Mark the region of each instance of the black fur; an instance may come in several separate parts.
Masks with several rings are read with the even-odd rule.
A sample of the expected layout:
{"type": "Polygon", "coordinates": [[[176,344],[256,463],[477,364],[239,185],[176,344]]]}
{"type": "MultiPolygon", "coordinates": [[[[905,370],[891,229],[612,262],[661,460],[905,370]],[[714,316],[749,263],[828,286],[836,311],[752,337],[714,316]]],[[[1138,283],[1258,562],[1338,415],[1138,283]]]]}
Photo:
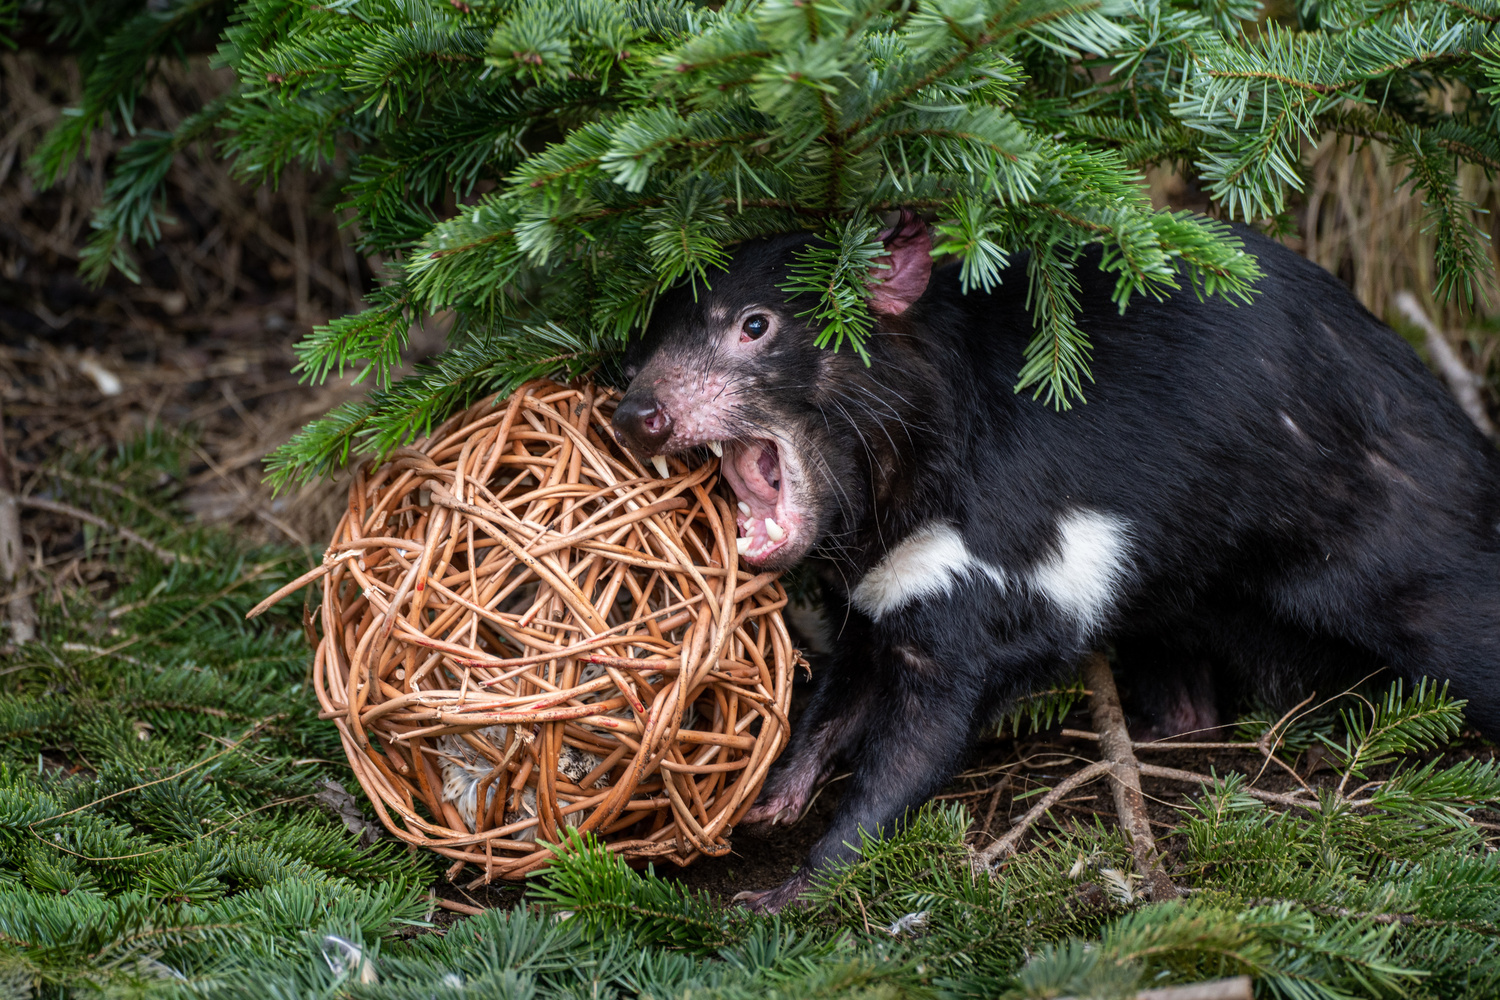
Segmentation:
{"type": "MultiPolygon", "coordinates": [[[[1252,305],[1180,293],[1161,303],[1137,296],[1123,316],[1109,299],[1115,282],[1089,256],[1080,262],[1082,325],[1094,348],[1087,403],[1060,412],[1012,389],[1032,327],[1026,305],[1025,259],[1015,261],[994,293],[961,295],[955,266],[936,270],[923,297],[902,315],[883,319],[868,369],[852,353],[822,350],[774,289],[801,237],[748,243],[709,293],[680,293],[665,303],[634,357],[633,401],[713,375],[725,421],[736,434],[772,427],[795,436],[808,469],[801,492],[828,592],[836,655],[817,676],[811,702],[751,818],[771,822],[792,820],[838,760],[854,766],[835,821],[811,853],[811,868],[849,854],[859,830],[887,826],[931,796],[952,775],[972,737],[1018,694],[1070,672],[1083,654],[1108,642],[1162,681],[1147,686],[1168,730],[1210,720],[1215,696],[1204,663],[1222,672],[1222,686],[1280,702],[1388,667],[1401,677],[1448,680],[1481,731],[1500,737],[1500,458],[1407,345],[1326,272],[1273,242],[1239,230],[1265,272],[1252,305]],[[1057,553],[1059,517],[1077,508],[1107,513],[1129,523],[1129,564],[1105,618],[1083,628],[1027,582],[1026,571],[1057,553]],[[957,527],[969,549],[1016,580],[1003,591],[979,576],[874,620],[849,604],[851,590],[893,545],[934,520],[957,527]],[[775,344],[743,358],[713,338],[712,311],[760,304],[781,322],[775,344]]],[[[805,886],[805,874],[760,902],[777,907],[805,886]]]]}

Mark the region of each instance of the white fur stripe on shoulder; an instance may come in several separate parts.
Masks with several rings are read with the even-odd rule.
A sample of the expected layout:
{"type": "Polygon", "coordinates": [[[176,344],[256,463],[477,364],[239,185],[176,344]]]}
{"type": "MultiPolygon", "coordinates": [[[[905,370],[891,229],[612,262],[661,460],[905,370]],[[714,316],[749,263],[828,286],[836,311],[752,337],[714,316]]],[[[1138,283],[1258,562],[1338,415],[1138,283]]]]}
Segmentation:
{"type": "Polygon", "coordinates": [[[982,575],[1003,591],[1007,584],[1004,571],[979,559],[969,551],[960,533],[951,525],[933,522],[917,530],[894,547],[860,581],[851,595],[853,605],[877,621],[884,615],[920,598],[948,593],[960,579],[975,574],[982,575]]]}
{"type": "Polygon", "coordinates": [[[1099,512],[1079,509],[1068,512],[1058,522],[1058,552],[1038,565],[1030,572],[1030,582],[1073,619],[1087,633],[1100,626],[1118,599],[1119,586],[1127,570],[1129,551],[1129,524],[1122,519],[1099,512]]]}

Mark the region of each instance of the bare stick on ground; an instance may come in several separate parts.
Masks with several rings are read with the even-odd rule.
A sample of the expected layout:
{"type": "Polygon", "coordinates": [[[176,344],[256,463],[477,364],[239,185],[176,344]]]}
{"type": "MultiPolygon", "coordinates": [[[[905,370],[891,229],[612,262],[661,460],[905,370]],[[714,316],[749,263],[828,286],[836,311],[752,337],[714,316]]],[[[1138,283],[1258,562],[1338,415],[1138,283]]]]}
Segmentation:
{"type": "MultiPolygon", "coordinates": [[[[1224,749],[1265,752],[1266,743],[1232,742],[1213,743],[1207,742],[1155,742],[1133,743],[1132,750],[1179,750],[1224,749]]],[[[1322,808],[1311,789],[1307,787],[1306,798],[1294,792],[1290,794],[1265,791],[1247,785],[1240,789],[1241,793],[1273,804],[1315,810],[1322,808]]],[[[1211,786],[1218,780],[1212,775],[1138,762],[1137,767],[1142,775],[1176,781],[1211,786]]],[[[1100,742],[1101,737],[1096,733],[1063,728],[1061,736],[1100,742]]],[[[1271,760],[1284,768],[1289,766],[1273,756],[1271,760]]],[[[1292,774],[1306,789],[1306,784],[1293,770],[1292,774]]]]}
{"type": "Polygon", "coordinates": [[[20,505],[14,491],[14,479],[3,435],[3,413],[0,413],[0,585],[7,594],[5,612],[10,628],[10,641],[17,646],[33,641],[36,634],[36,614],[29,595],[25,589],[25,561],[20,524],[20,505]]]}
{"type": "Polygon", "coordinates": [[[986,866],[1015,853],[1020,841],[1031,827],[1057,802],[1077,788],[1110,772],[1110,763],[1101,761],[1089,765],[1065,779],[1049,791],[1001,837],[978,854],[979,861],[986,866]]]}
{"type": "Polygon", "coordinates": [[[1248,975],[1199,983],[1142,990],[1133,995],[1133,1000],[1253,1000],[1252,980],[1248,975]]]}
{"type": "Polygon", "coordinates": [[[1083,678],[1090,695],[1091,717],[1104,759],[1086,767],[1065,779],[1052,789],[1002,836],[978,855],[978,860],[985,866],[1014,853],[1025,834],[1051,807],[1076,788],[1103,775],[1110,777],[1119,824],[1130,840],[1138,871],[1143,875],[1150,898],[1157,901],[1179,898],[1180,894],[1161,866],[1140,786],[1141,765],[1135,757],[1116,688],[1106,658],[1095,652],[1087,658],[1083,667],[1083,678]]]}
{"type": "Polygon", "coordinates": [[[1427,348],[1433,362],[1467,415],[1486,436],[1496,439],[1496,429],[1488,416],[1481,394],[1482,379],[1467,367],[1412,293],[1403,290],[1395,296],[1395,305],[1411,322],[1423,331],[1427,348]]]}
{"type": "MultiPolygon", "coordinates": [[[[26,497],[13,500],[17,505],[58,514],[88,523],[116,534],[128,541],[149,551],[164,563],[172,564],[183,557],[154,543],[129,529],[71,505],[36,497],[26,497]]],[[[189,563],[194,560],[183,559],[189,563]]]]}
{"type": "Polygon", "coordinates": [[[1140,783],[1140,765],[1135,756],[1118,695],[1107,660],[1102,654],[1092,653],[1086,658],[1083,668],[1083,680],[1090,693],[1089,702],[1093,727],[1100,737],[1101,753],[1109,765],[1118,822],[1130,840],[1138,872],[1142,874],[1152,901],[1161,901],[1178,898],[1180,893],[1162,868],[1150,826],[1140,783]]]}
{"type": "MultiPolygon", "coordinates": [[[[1300,808],[1316,811],[1322,807],[1317,799],[1301,798],[1294,794],[1276,793],[1242,785],[1238,790],[1240,793],[1265,802],[1290,808],[1300,808]]],[[[1182,782],[1213,786],[1217,780],[1214,776],[1180,769],[1148,764],[1139,764],[1138,769],[1140,774],[1147,776],[1182,782]]]]}

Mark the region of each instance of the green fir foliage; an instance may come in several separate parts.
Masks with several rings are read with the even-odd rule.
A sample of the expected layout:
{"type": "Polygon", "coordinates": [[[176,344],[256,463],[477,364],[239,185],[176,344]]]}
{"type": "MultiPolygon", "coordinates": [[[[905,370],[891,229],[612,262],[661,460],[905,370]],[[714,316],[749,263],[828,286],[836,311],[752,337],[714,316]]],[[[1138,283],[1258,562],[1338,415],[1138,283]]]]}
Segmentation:
{"type": "Polygon", "coordinates": [[[1031,692],[1018,699],[1002,720],[1000,732],[1015,736],[1021,736],[1047,729],[1059,724],[1076,707],[1083,703],[1088,693],[1080,679],[1069,684],[1031,692]]]}
{"type": "Polygon", "coordinates": [[[62,456],[41,473],[40,487],[154,543],[150,552],[113,531],[85,525],[83,557],[107,562],[110,597],[103,601],[65,587],[40,605],[42,640],[16,649],[5,660],[6,684],[0,696],[0,996],[71,995],[106,989],[134,993],[212,982],[250,955],[269,961],[320,932],[377,940],[425,917],[433,864],[384,842],[368,848],[317,800],[331,779],[354,787],[336,734],[319,718],[305,679],[308,657],[298,606],[275,609],[266,625],[246,623],[243,616],[265,593],[303,570],[307,556],[282,549],[248,548],[229,532],[195,528],[159,494],[159,485],[177,472],[188,442],[157,433],[113,453],[62,456]]]}
{"type": "Polygon", "coordinates": [[[738,240],[786,231],[814,233],[784,289],[829,348],[866,353],[873,322],[863,299],[870,273],[880,274],[875,236],[897,208],[916,209],[936,227],[935,255],[960,259],[965,288],[993,288],[1006,264],[1021,261],[1035,330],[1015,387],[1055,407],[1083,400],[1092,379],[1090,333],[1078,324],[1078,274],[1086,247],[1099,246],[1119,304],[1180,289],[1243,301],[1253,295],[1257,270],[1228,227],[1191,214],[1152,211],[1138,171],[1168,162],[1196,177],[1227,217],[1284,228],[1308,141],[1331,134],[1384,144],[1424,200],[1437,249],[1436,292],[1470,303],[1487,238],[1456,184],[1459,163],[1500,166],[1494,99],[1500,88],[1499,5],[1438,0],[1309,0],[1267,10],[1245,0],[748,0],[708,6],[685,0],[238,0],[109,1],[45,0],[32,13],[83,56],[85,92],[37,152],[32,169],[45,183],[60,178],[97,128],[133,129],[132,103],[154,66],[208,31],[221,34],[215,62],[236,72],[237,85],[166,136],[141,132],[118,157],[81,266],[96,279],[112,267],[133,273],[130,246],[154,241],[162,218],[162,179],[174,156],[191,142],[213,142],[248,181],[273,184],[291,163],[330,175],[362,248],[392,262],[365,312],[319,327],[300,348],[300,374],[314,382],[351,367],[372,373],[372,397],[309,428],[271,460],[278,483],[328,471],[358,452],[386,452],[465,402],[537,375],[605,370],[668,286],[709,287],[738,240]],[[439,311],[454,314],[452,354],[405,381],[391,383],[410,324],[439,311]]]}
{"type": "MultiPolygon", "coordinates": [[[[108,594],[63,588],[39,594],[43,639],[11,655],[0,705],[0,998],[89,996],[442,998],[736,1000],[1123,997],[1142,989],[1243,974],[1256,979],[1258,995],[1293,1000],[1488,998],[1500,991],[1500,863],[1471,814],[1500,800],[1500,768],[1486,758],[1435,758],[1433,750],[1462,730],[1462,704],[1437,685],[1387,686],[1242,728],[1290,758],[1317,745],[1336,775],[1290,807],[1254,798],[1243,774],[1231,773],[1188,796],[1173,830],[1158,831],[1185,899],[1164,905],[1143,902],[1129,847],[1110,826],[1069,822],[993,869],[980,867],[968,842],[971,818],[955,804],[928,806],[901,829],[863,835],[858,858],[815,882],[806,908],[754,917],[650,872],[635,872],[595,840],[568,830],[553,867],[530,884],[524,905],[437,927],[428,891],[443,869],[431,854],[408,854],[387,837],[368,846],[319,800],[332,780],[357,793],[334,728],[316,716],[298,607],[285,604],[249,625],[244,611],[305,566],[306,554],[247,546],[228,532],[191,527],[158,489],[179,470],[187,442],[159,434],[116,452],[61,457],[41,473],[47,491],[153,543],[153,552],[114,531],[90,529],[87,556],[107,565],[108,594]]],[[[1011,725],[1054,725],[1083,692],[1076,686],[1034,694],[1011,725]]]]}

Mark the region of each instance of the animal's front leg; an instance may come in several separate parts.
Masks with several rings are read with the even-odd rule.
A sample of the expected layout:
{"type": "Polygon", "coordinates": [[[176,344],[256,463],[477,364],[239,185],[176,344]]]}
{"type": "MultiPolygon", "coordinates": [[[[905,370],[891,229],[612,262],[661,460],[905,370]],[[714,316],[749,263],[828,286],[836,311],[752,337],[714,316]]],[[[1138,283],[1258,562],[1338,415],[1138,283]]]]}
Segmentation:
{"type": "MultiPolygon", "coordinates": [[[[814,676],[814,691],[794,730],[789,746],[773,769],[754,805],[740,822],[764,826],[794,824],[805,811],[815,790],[830,777],[838,759],[861,741],[870,713],[873,693],[867,676],[856,665],[868,657],[847,652],[814,676]]],[[[860,652],[867,652],[859,642],[860,652]]]]}
{"type": "Polygon", "coordinates": [[[934,660],[908,647],[889,650],[882,666],[865,670],[869,683],[859,739],[848,755],[854,767],[832,824],[812,850],[806,867],[781,887],[742,898],[753,909],[775,912],[805,891],[815,871],[857,855],[861,830],[891,832],[909,811],[921,805],[941,788],[959,766],[980,713],[981,685],[965,671],[945,669],[934,660]]]}

